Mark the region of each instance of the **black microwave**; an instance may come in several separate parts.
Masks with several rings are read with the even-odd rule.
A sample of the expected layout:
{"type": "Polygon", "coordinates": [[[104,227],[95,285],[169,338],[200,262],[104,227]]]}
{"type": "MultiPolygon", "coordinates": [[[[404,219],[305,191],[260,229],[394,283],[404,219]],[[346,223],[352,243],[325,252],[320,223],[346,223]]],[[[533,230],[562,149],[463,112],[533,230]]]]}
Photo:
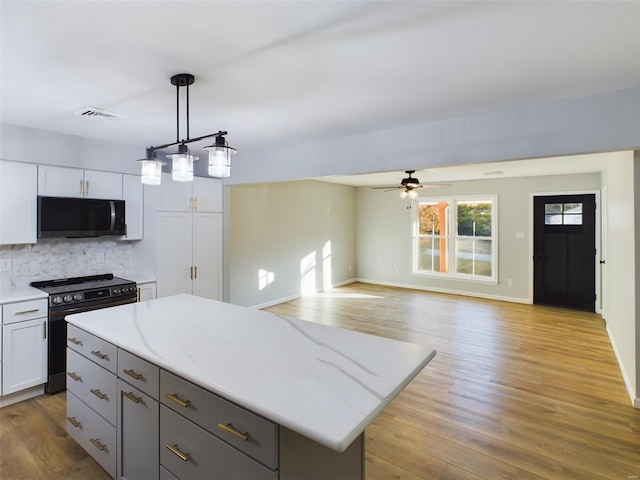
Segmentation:
{"type": "Polygon", "coordinates": [[[125,200],[114,200],[79,198],[55,197],[38,196],[37,208],[38,212],[37,233],[38,238],[53,238],[57,237],[78,238],[105,236],[121,236],[125,234],[125,200]]]}

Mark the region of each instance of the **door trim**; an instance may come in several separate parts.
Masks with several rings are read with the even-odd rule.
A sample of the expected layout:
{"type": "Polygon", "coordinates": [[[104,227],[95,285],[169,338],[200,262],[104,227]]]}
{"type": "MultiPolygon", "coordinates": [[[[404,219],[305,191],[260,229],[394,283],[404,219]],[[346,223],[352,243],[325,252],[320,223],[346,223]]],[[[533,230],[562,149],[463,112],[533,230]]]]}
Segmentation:
{"type": "Polygon", "coordinates": [[[602,307],[604,301],[601,280],[601,269],[599,268],[599,261],[602,257],[601,232],[601,224],[603,212],[601,202],[601,190],[569,190],[571,191],[529,192],[529,219],[528,272],[529,283],[528,300],[528,304],[533,304],[534,286],[534,268],[533,264],[534,246],[534,197],[543,196],[574,195],[584,195],[591,194],[595,195],[596,210],[595,219],[595,236],[596,254],[594,258],[595,284],[595,292],[597,296],[595,303],[595,312],[602,315],[602,307]]]}

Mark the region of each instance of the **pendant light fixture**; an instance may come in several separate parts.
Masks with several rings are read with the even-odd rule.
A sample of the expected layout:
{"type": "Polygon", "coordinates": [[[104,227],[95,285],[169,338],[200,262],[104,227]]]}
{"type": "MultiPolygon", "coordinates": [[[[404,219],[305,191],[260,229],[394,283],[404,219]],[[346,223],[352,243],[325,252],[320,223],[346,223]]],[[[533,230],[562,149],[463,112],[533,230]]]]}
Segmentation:
{"type": "Polygon", "coordinates": [[[191,139],[189,133],[189,86],[194,83],[195,78],[192,74],[183,73],[171,76],[171,82],[176,88],[176,141],[158,146],[151,146],[146,149],[146,158],[137,161],[141,163],[141,183],[151,185],[160,185],[162,166],[167,164],[157,159],[157,151],[178,145],[177,152],[166,155],[172,162],[172,180],[177,181],[193,181],[193,162],[199,158],[191,154],[186,144],[207,139],[215,136],[214,144],[205,148],[209,154],[208,175],[216,177],[230,177],[230,156],[237,151],[228,145],[224,135],[228,135],[226,131],[220,131],[214,134],[206,135],[191,139]],[[180,87],[186,87],[186,139],[180,140],[180,87]]]}

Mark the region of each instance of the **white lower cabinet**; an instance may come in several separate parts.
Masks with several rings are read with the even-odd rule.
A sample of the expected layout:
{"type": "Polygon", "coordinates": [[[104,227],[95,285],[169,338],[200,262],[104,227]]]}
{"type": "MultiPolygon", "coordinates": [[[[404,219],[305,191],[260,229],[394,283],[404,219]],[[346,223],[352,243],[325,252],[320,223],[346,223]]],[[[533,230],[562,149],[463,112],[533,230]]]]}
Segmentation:
{"type": "Polygon", "coordinates": [[[137,284],[138,298],[138,302],[141,302],[154,299],[157,297],[156,286],[156,282],[138,282],[137,284]]]}
{"type": "Polygon", "coordinates": [[[47,299],[41,299],[2,305],[2,395],[6,395],[46,383],[47,379],[47,299]]]}

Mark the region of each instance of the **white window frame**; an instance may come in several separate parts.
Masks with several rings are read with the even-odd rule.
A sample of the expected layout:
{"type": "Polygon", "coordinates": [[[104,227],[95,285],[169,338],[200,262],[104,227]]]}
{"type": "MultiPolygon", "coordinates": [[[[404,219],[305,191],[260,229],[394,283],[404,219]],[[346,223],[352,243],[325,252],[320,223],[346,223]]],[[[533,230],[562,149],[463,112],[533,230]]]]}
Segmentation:
{"type": "Polygon", "coordinates": [[[412,270],[414,275],[422,277],[437,277],[437,278],[494,284],[498,284],[498,195],[483,195],[420,196],[412,201],[412,270]],[[457,206],[459,202],[481,202],[484,201],[491,201],[492,205],[491,245],[492,273],[491,277],[466,274],[456,273],[456,243],[458,238],[457,231],[457,206]],[[438,236],[447,238],[447,272],[438,272],[418,270],[419,258],[418,251],[419,239],[431,237],[430,235],[419,235],[418,220],[419,204],[428,202],[435,203],[445,201],[449,203],[447,215],[447,231],[438,236]]]}

